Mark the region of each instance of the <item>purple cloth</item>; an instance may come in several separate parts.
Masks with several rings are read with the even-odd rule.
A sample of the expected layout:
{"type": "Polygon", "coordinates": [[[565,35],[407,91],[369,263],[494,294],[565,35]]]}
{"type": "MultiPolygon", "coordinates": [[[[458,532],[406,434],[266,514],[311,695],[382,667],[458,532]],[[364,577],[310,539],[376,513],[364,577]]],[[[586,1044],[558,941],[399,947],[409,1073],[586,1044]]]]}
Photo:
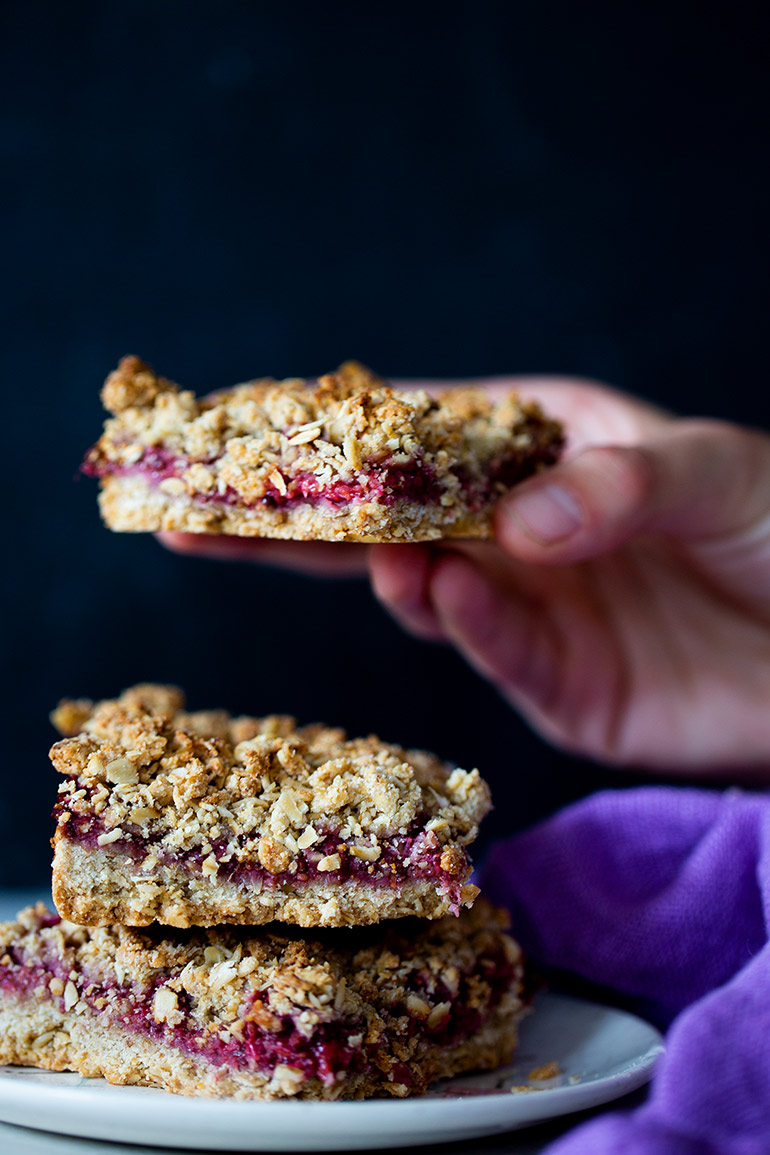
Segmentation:
{"type": "Polygon", "coordinates": [[[764,1155],[770,1153],[770,809],[769,797],[733,790],[720,794],[686,788],[655,787],[599,793],[571,806],[530,831],[494,847],[481,874],[486,894],[512,911],[515,932],[532,959],[548,967],[569,971],[645,1004],[659,1021],[670,1023],[666,1040],[667,1052],[657,1068],[647,1103],[633,1112],[610,1112],[577,1128],[548,1148],[549,1155],[764,1155]]]}

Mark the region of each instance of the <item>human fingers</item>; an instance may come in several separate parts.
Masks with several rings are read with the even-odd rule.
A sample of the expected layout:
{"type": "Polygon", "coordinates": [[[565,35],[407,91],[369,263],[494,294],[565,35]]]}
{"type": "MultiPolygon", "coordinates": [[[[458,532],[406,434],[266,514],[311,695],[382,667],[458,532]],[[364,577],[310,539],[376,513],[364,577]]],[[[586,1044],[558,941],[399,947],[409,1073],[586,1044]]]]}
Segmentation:
{"type": "Polygon", "coordinates": [[[161,544],[177,553],[225,561],[249,562],[325,578],[361,577],[366,575],[368,546],[348,543],[302,542],[170,532],[163,532],[156,535],[161,544]]]}
{"type": "Polygon", "coordinates": [[[434,559],[432,550],[428,547],[416,544],[391,544],[372,547],[369,557],[370,574],[374,593],[391,615],[410,633],[425,640],[438,641],[444,637],[431,605],[428,593],[431,569],[434,559]]]}
{"type": "Polygon", "coordinates": [[[770,545],[770,438],[754,431],[715,420],[674,421],[663,433],[638,445],[591,447],[517,487],[499,501],[495,517],[497,540],[509,555],[531,563],[560,564],[584,561],[611,551],[641,532],[665,533],[695,549],[713,549],[717,543],[737,545],[748,534],[757,549],[765,539],[770,545]]]}
{"type": "Polygon", "coordinates": [[[565,670],[562,648],[548,616],[518,583],[500,583],[493,572],[485,566],[483,556],[448,550],[439,555],[431,570],[428,594],[435,619],[444,637],[454,645],[476,671],[496,686],[504,696],[524,712],[543,734],[557,741],[564,742],[564,736],[555,726],[552,718],[554,699],[565,670]]]}
{"type": "Polygon", "coordinates": [[[400,380],[394,384],[400,388],[424,388],[434,395],[456,386],[475,385],[484,389],[493,399],[515,392],[524,400],[535,400],[548,414],[564,423],[567,440],[566,455],[570,456],[581,449],[593,444],[634,444],[655,435],[672,421],[671,415],[656,405],[601,383],[581,378],[534,375],[512,375],[461,380],[400,380]]]}

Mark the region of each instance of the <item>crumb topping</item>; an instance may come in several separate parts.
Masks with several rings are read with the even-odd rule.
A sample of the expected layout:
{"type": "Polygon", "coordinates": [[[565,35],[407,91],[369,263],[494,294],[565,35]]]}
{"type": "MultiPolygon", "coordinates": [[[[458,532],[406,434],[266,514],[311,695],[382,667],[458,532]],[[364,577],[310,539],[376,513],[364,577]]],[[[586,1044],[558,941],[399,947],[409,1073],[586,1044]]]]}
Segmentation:
{"type": "Polygon", "coordinates": [[[488,1010],[495,981],[484,977],[494,961],[506,972],[505,988],[517,992],[521,976],[521,951],[505,933],[508,916],[483,900],[471,911],[429,923],[410,920],[384,928],[306,933],[298,931],[225,927],[168,934],[163,928],[139,929],[124,927],[83,928],[54,916],[41,904],[22,911],[14,922],[0,924],[0,979],[20,967],[45,969],[48,973],[39,994],[62,1000],[64,1009],[80,1013],[91,1007],[108,1013],[128,1014],[138,997],[151,1000],[151,1016],[156,1024],[223,1040],[238,1039],[249,1021],[268,1031],[279,1031],[288,1016],[299,1035],[309,1038],[320,1024],[342,1019],[361,1024],[361,1041],[375,1045],[384,1032],[383,1011],[403,1016],[404,1035],[409,1035],[409,1018],[439,1028],[462,986],[463,1012],[488,1010]]]}
{"type": "Polygon", "coordinates": [[[152,852],[200,851],[203,873],[216,873],[221,864],[252,861],[276,875],[332,832],[342,843],[316,863],[320,872],[339,870],[339,850],[369,864],[379,860],[384,841],[420,831],[439,849],[442,869],[459,876],[468,862],[462,848],[476,837],[477,825],[490,808],[489,790],[477,771],[453,768],[431,754],[385,743],[373,736],[351,739],[342,730],[316,725],[298,727],[291,716],[233,717],[223,711],[186,712],[182,692],[172,686],[138,685],[109,701],[63,700],[51,718],[64,737],[51,748],[52,764],[67,778],[60,787],[59,828],[66,835],[73,816],[99,816],[99,846],[107,846],[129,835],[151,844],[152,852]]]}
{"type": "Polygon", "coordinates": [[[143,469],[156,475],[158,487],[170,497],[225,498],[249,505],[266,499],[279,501],[294,493],[327,492],[347,483],[361,489],[362,474],[387,464],[384,485],[404,488],[403,473],[419,466],[431,499],[450,506],[464,487],[487,484],[494,466],[529,461],[528,472],[556,459],[562,443],[561,426],[543,415],[536,403],[520,401],[515,394],[492,402],[482,389],[455,387],[434,398],[424,391],[396,391],[363,366],[350,361],[312,385],[301,379],[253,381],[201,398],[160,377],[137,357],[124,357],[103,387],[102,400],[113,416],[106,421],[103,435],[86,457],[86,470],[100,476],[143,469]]]}

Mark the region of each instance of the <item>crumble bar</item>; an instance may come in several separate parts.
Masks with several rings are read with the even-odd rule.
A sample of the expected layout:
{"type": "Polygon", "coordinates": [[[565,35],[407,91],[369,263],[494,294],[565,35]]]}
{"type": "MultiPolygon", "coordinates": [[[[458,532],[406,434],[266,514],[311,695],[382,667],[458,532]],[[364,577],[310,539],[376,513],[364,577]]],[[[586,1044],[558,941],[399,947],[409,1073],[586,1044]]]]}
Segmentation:
{"type": "Polygon", "coordinates": [[[291,717],[233,718],[223,711],[186,713],[182,693],[174,687],[143,685],[132,688],[113,701],[63,701],[51,717],[64,738],[51,749],[52,764],[65,776],[56,808],[53,873],[53,898],[60,915],[82,925],[146,925],[154,921],[177,927],[267,923],[274,919],[307,927],[361,925],[410,914],[434,919],[472,903],[479,889],[468,882],[472,868],[466,850],[490,805],[488,788],[477,772],[451,767],[430,754],[384,743],[375,737],[349,739],[342,730],[313,725],[297,728],[291,717]]]}
{"type": "Polygon", "coordinates": [[[103,435],[86,456],[83,471],[101,480],[100,509],[107,526],[117,531],[177,531],[307,540],[379,542],[432,540],[447,537],[491,537],[493,505],[507,488],[558,459],[563,442],[561,426],[543,415],[536,403],[520,402],[515,394],[493,402],[481,389],[454,387],[435,398],[423,391],[395,391],[364,367],[350,361],[312,385],[300,379],[254,381],[200,399],[159,376],[137,357],[125,357],[106,382],[101,397],[110,414],[103,435]]]}
{"type": "Polygon", "coordinates": [[[155,1085],[180,1094],[265,1099],[296,1097],[311,1099],[360,1098],[384,1094],[401,1097],[422,1092],[433,1080],[471,1069],[490,1069],[510,1060],[523,1007],[520,997],[522,966],[519,948],[505,932],[507,917],[481,899],[472,911],[426,924],[404,922],[376,928],[318,933],[312,939],[300,931],[233,928],[170,932],[162,927],[143,931],[120,926],[89,929],[64,921],[41,905],[21,911],[16,922],[0,924],[0,1062],[75,1071],[115,1083],[155,1085]]]}

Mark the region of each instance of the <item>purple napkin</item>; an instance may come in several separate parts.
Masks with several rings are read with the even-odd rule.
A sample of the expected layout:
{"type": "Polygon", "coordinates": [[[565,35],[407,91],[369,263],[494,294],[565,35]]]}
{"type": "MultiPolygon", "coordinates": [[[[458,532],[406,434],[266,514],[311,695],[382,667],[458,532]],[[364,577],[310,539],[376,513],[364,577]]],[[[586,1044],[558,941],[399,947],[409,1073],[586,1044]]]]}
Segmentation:
{"type": "Polygon", "coordinates": [[[769,1155],[770,1137],[770,797],[733,790],[722,794],[683,788],[653,787],[596,794],[570,807],[530,831],[495,846],[485,863],[481,881],[488,896],[511,910],[515,933],[532,959],[548,967],[564,969],[643,1003],[657,1020],[669,1024],[666,1053],[656,1071],[648,1101],[637,1111],[609,1113],[576,1129],[547,1149],[554,1155],[769,1155]]]}

